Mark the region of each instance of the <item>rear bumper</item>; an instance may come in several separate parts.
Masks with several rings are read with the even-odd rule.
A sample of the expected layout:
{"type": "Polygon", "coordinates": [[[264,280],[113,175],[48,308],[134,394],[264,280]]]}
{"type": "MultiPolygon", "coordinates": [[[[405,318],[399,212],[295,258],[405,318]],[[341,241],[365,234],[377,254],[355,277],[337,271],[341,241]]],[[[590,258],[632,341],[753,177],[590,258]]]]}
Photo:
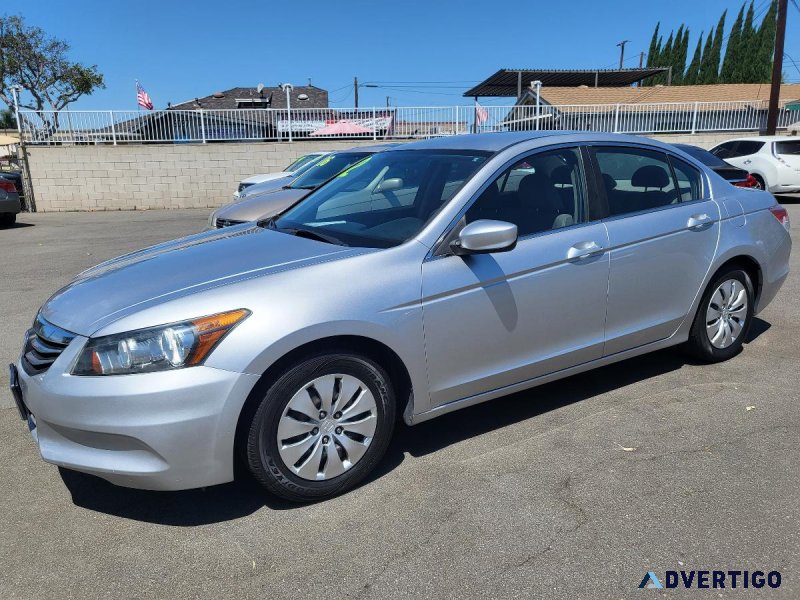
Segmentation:
{"type": "Polygon", "coordinates": [[[105,377],[76,377],[53,371],[58,362],[41,375],[27,375],[18,362],[19,384],[25,407],[30,412],[29,427],[44,460],[53,464],[96,475],[121,486],[158,490],[188,489],[222,483],[233,480],[234,438],[238,416],[246,398],[258,377],[201,366],[167,372],[105,377]]]}
{"type": "Polygon", "coordinates": [[[16,195],[12,195],[12,197],[8,197],[4,199],[0,199],[0,214],[16,214],[21,212],[21,203],[19,197],[16,195]]]}

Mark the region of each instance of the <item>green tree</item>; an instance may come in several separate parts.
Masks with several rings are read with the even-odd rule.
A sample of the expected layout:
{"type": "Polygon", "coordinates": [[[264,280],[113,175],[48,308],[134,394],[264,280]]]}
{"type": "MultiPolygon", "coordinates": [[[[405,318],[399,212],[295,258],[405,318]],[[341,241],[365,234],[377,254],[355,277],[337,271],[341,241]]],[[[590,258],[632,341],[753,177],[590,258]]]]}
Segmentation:
{"type": "Polygon", "coordinates": [[[700,79],[699,83],[706,84],[713,84],[718,82],[719,78],[719,69],[724,28],[727,10],[726,9],[721,16],[714,32],[713,39],[710,33],[706,44],[707,51],[704,51],[700,69],[700,79]]]}
{"type": "Polygon", "coordinates": [[[701,32],[691,61],[686,70],[683,80],[683,85],[692,85],[698,83],[699,72],[702,54],[703,38],[704,33],[701,32]]]}
{"type": "Polygon", "coordinates": [[[775,38],[777,25],[777,0],[772,0],[770,7],[762,20],[756,36],[757,40],[757,58],[754,69],[754,82],[760,83],[769,82],[771,79],[775,38]]]}
{"type": "Polygon", "coordinates": [[[735,83],[753,83],[756,71],[756,63],[758,59],[758,46],[756,38],[756,31],[754,25],[754,5],[752,0],[751,0],[741,32],[741,36],[739,40],[739,59],[734,70],[735,83]]]}
{"type": "Polygon", "coordinates": [[[676,40],[673,49],[671,65],[672,67],[672,83],[675,85],[681,85],[683,82],[688,50],[689,36],[689,28],[681,25],[676,36],[676,40]]]}
{"type": "Polygon", "coordinates": [[[52,133],[59,127],[57,113],[46,112],[61,110],[82,96],[90,94],[96,89],[105,87],[103,77],[99,72],[96,65],[88,66],[69,60],[68,55],[70,47],[67,42],[50,36],[40,28],[27,25],[21,16],[0,16],[0,97],[8,106],[12,106],[11,86],[18,85],[23,89],[20,99],[21,106],[37,112],[52,133]]]}
{"type": "Polygon", "coordinates": [[[9,108],[10,109],[0,110],[0,130],[5,129],[12,129],[16,130],[17,128],[15,117],[13,111],[9,108]]]}
{"type": "MultiPolygon", "coordinates": [[[[660,50],[660,56],[661,66],[665,67],[669,67],[672,62],[673,51],[674,35],[671,30],[666,42],[660,50]]],[[[659,75],[657,79],[657,83],[662,84],[666,83],[667,79],[667,74],[663,75],[659,75]]]]}
{"type": "Polygon", "coordinates": [[[725,54],[719,79],[721,83],[735,83],[735,73],[740,60],[741,60],[740,42],[744,17],[745,4],[743,4],[735,20],[728,38],[725,54]]]}
{"type": "MultiPolygon", "coordinates": [[[[660,22],[658,22],[653,33],[648,52],[646,66],[649,67],[655,67],[662,66],[659,64],[661,52],[661,39],[658,34],[659,34],[660,22]]],[[[651,77],[642,84],[651,86],[655,83],[654,78],[651,77]]]]}

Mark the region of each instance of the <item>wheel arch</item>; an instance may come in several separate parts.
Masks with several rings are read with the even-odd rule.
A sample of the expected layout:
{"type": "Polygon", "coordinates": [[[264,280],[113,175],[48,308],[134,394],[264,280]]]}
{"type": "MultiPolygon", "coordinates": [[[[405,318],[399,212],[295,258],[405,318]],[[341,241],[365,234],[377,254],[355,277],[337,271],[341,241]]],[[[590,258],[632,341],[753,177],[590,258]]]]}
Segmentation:
{"type": "Polygon", "coordinates": [[[234,450],[238,453],[247,435],[247,426],[258,408],[260,402],[270,385],[276,381],[288,366],[300,360],[325,352],[349,352],[372,359],[387,371],[393,385],[397,402],[397,415],[403,415],[413,409],[413,387],[410,373],[404,362],[396,352],[384,343],[370,337],[359,335],[336,335],[321,338],[304,343],[290,350],[269,365],[246,398],[238,417],[234,441],[234,450]]]}
{"type": "Polygon", "coordinates": [[[763,285],[763,275],[762,268],[757,259],[747,254],[738,254],[725,260],[715,271],[709,279],[709,283],[715,279],[720,273],[733,267],[738,267],[745,271],[750,278],[753,285],[754,297],[754,306],[757,307],[759,302],[763,285]]]}

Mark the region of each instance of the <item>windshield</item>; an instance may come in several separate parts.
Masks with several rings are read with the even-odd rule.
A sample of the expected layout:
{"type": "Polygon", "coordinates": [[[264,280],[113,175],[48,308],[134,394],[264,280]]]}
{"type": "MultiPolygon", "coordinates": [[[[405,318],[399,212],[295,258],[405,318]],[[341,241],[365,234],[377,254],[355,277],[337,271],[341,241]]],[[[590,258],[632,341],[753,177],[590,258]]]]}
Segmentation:
{"type": "Polygon", "coordinates": [[[322,155],[317,155],[311,156],[310,160],[309,160],[299,167],[293,172],[295,179],[312,168],[327,156],[327,154],[322,155]]]}
{"type": "Polygon", "coordinates": [[[299,157],[293,162],[287,166],[284,170],[286,172],[294,172],[298,170],[298,169],[319,156],[314,154],[308,154],[299,157]]]}
{"type": "Polygon", "coordinates": [[[399,150],[374,154],[338,174],[335,178],[290,209],[276,220],[269,222],[269,226],[278,230],[350,246],[385,248],[401,244],[417,234],[432,217],[447,203],[488,157],[489,153],[474,151],[465,152],[447,151],[399,150]]]}
{"type": "Polygon", "coordinates": [[[370,154],[369,152],[341,152],[326,155],[309,168],[302,174],[292,181],[288,187],[292,188],[309,189],[313,189],[326,181],[341,171],[354,164],[370,154]]]}
{"type": "Polygon", "coordinates": [[[800,155],[800,140],[796,141],[785,141],[775,142],[775,153],[779,155],[800,155]]]}

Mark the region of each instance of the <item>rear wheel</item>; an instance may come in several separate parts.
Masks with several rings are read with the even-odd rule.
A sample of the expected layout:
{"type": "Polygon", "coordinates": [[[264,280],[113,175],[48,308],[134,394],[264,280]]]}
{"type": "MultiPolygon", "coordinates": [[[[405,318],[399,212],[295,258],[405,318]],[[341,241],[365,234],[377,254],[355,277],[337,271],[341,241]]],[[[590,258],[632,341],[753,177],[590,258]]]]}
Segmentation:
{"type": "Polygon", "coordinates": [[[756,185],[752,187],[754,187],[754,189],[764,190],[766,189],[766,185],[764,179],[760,175],[754,174],[753,173],[753,177],[756,181],[756,185]]]}
{"type": "Polygon", "coordinates": [[[11,214],[0,214],[0,226],[4,226],[8,227],[13,225],[16,221],[16,214],[10,213],[11,214]]]}
{"type": "Polygon", "coordinates": [[[352,488],[370,472],[383,456],[391,438],[394,422],[395,405],[391,383],[382,367],[368,358],[349,354],[329,353],[302,360],[287,370],[267,391],[251,422],[246,443],[247,462],[254,477],[272,493],[292,501],[310,501],[327,498],[352,488]]]}
{"type": "Polygon", "coordinates": [[[739,353],[750,326],[754,308],[754,296],[752,283],[747,273],[740,269],[733,267],[716,276],[706,290],[698,308],[686,348],[697,358],[706,362],[718,362],[726,360],[739,353]]]}

